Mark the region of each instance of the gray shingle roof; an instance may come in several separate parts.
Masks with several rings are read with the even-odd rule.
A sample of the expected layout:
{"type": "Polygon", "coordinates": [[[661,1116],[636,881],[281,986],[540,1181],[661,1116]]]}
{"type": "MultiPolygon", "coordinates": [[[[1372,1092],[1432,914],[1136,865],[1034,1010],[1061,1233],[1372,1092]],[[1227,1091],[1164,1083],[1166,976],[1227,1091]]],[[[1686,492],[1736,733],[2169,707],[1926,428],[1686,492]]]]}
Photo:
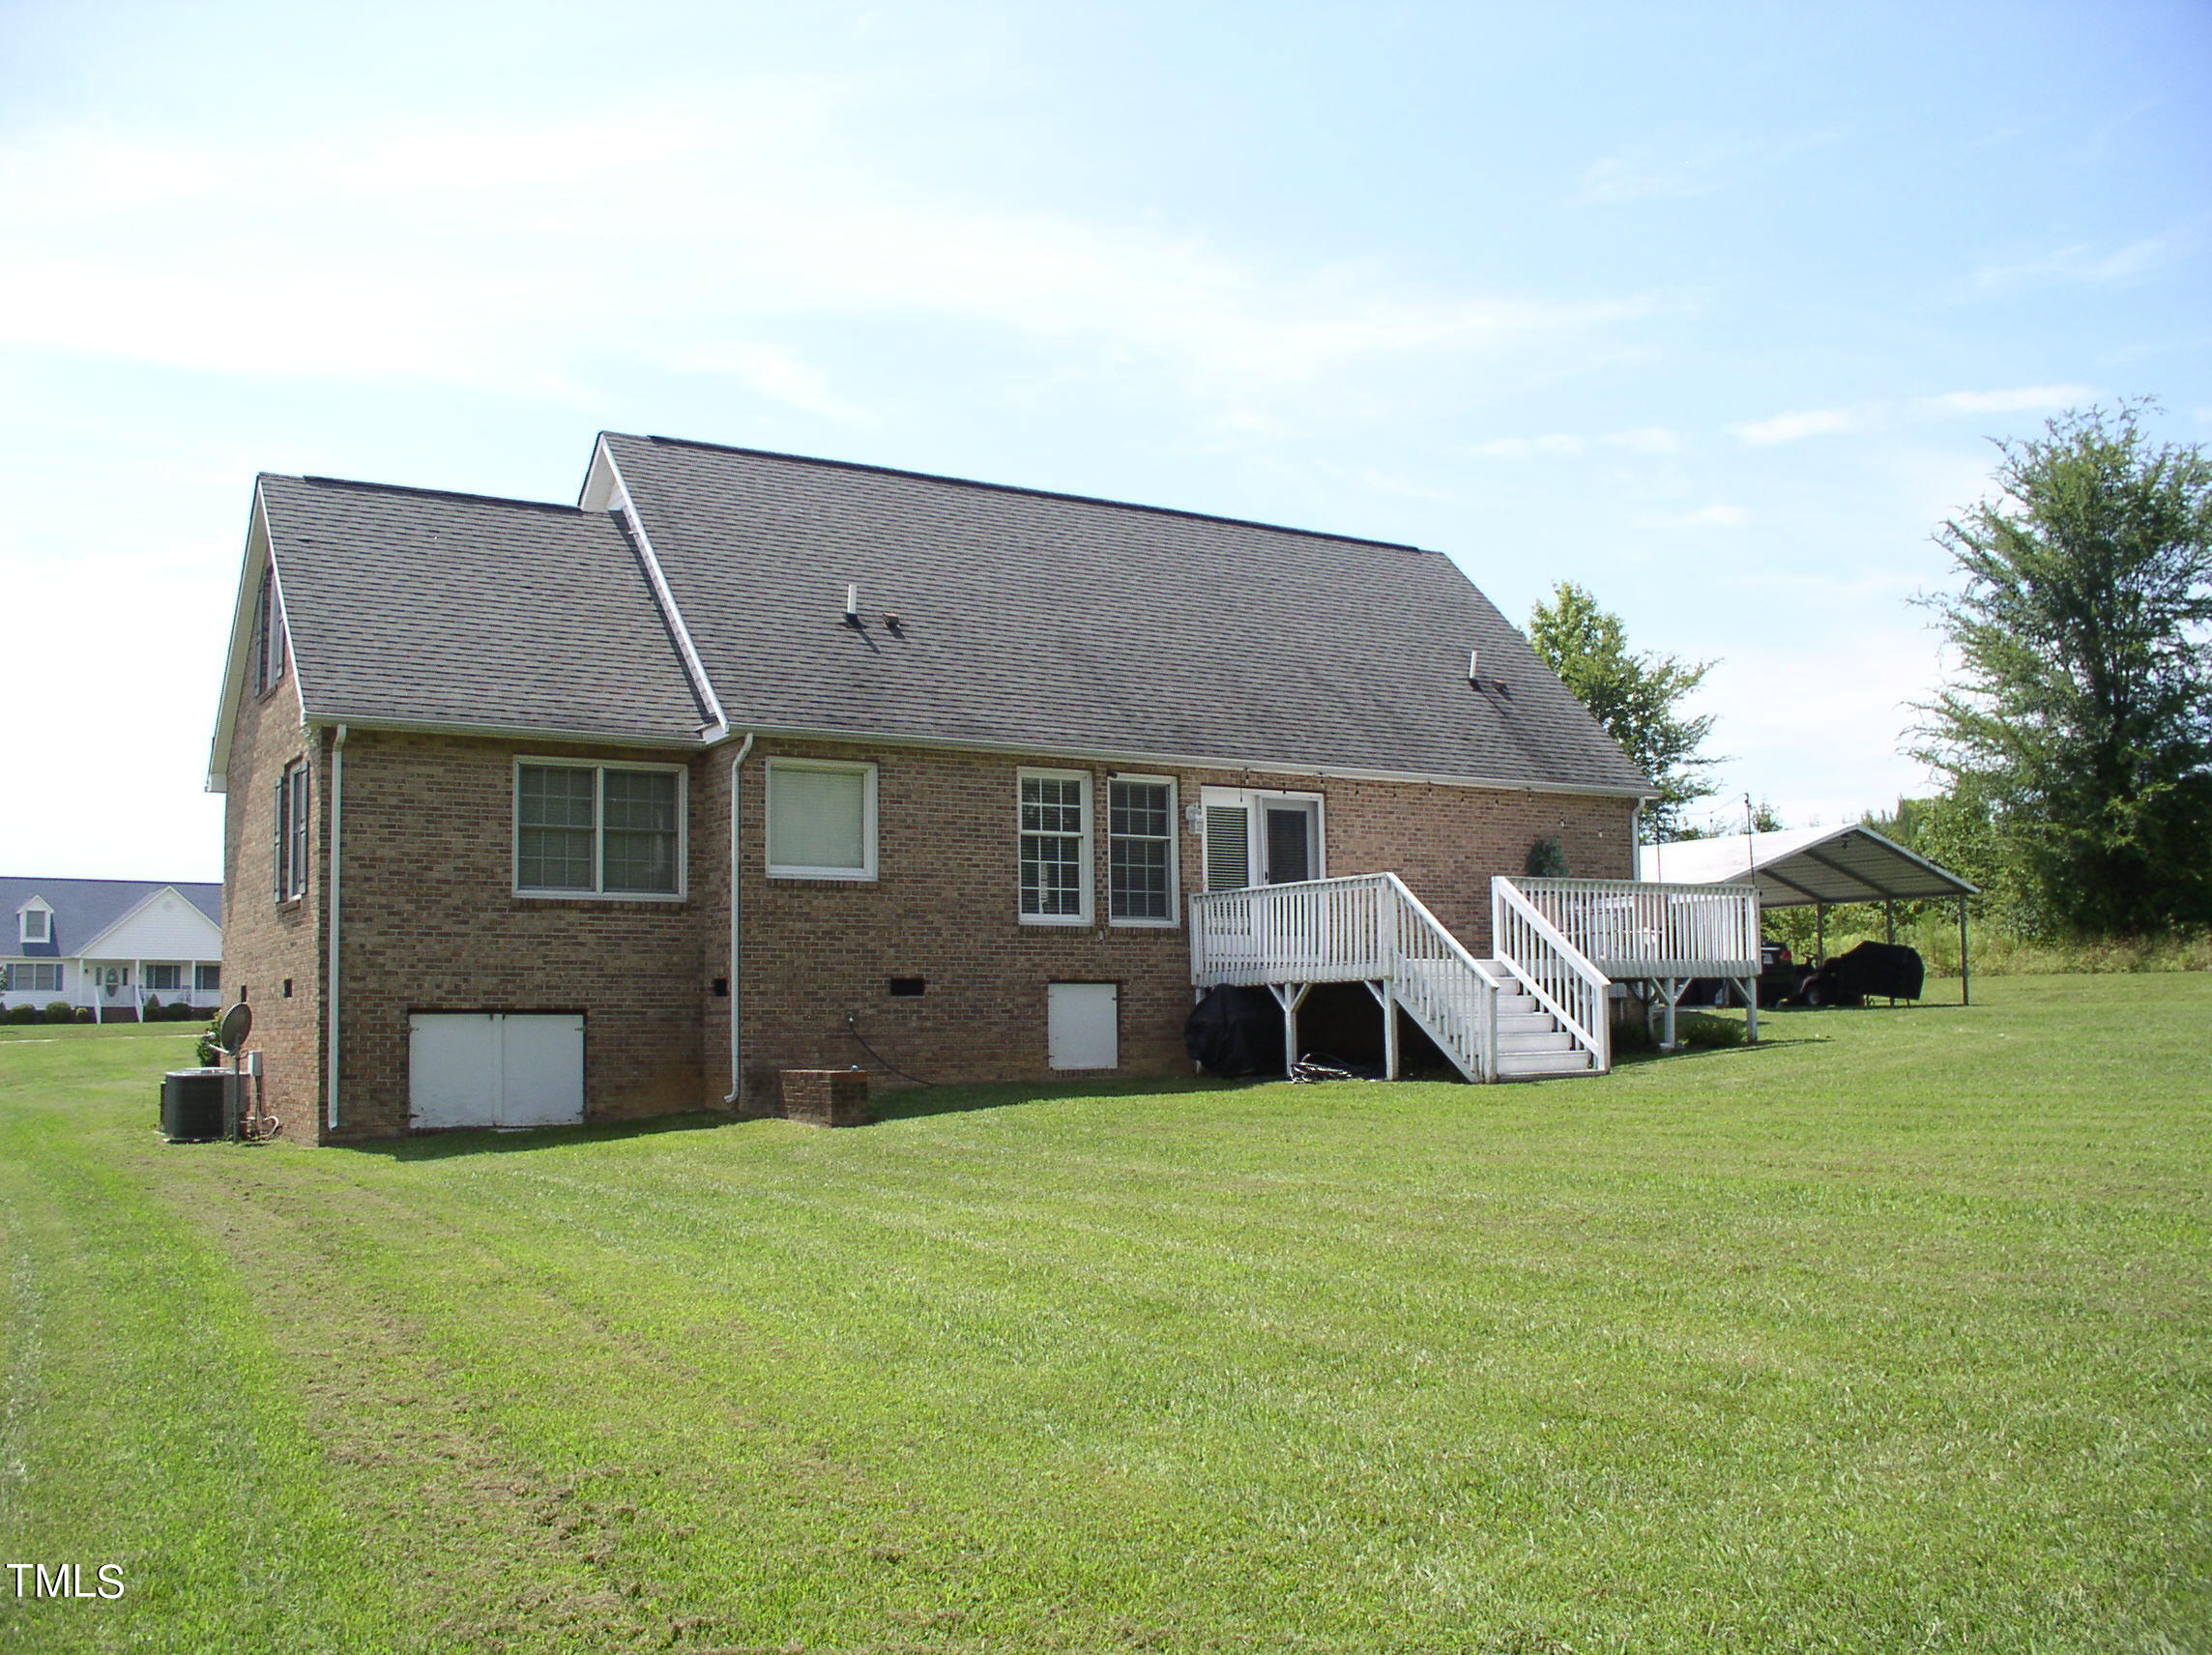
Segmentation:
{"type": "Polygon", "coordinates": [[[704,717],[635,555],[614,518],[571,508],[272,474],[260,485],[309,718],[378,719],[575,732],[661,740],[695,739],[704,717]]]}
{"type": "Polygon", "coordinates": [[[674,440],[608,434],[605,441],[732,726],[985,742],[1035,749],[1191,758],[1638,791],[1646,781],[1450,559],[1414,548],[1193,514],[674,440]],[[841,624],[847,582],[859,584],[863,630],[841,624]],[[1469,650],[1480,650],[1483,687],[1467,682],[1469,650]]]}
{"type": "Polygon", "coordinates": [[[221,919],[222,886],[212,883],[39,878],[0,876],[0,955],[18,957],[69,957],[160,889],[172,887],[219,926],[221,919]],[[16,912],[35,895],[43,898],[53,911],[51,944],[19,944],[16,912]]]}

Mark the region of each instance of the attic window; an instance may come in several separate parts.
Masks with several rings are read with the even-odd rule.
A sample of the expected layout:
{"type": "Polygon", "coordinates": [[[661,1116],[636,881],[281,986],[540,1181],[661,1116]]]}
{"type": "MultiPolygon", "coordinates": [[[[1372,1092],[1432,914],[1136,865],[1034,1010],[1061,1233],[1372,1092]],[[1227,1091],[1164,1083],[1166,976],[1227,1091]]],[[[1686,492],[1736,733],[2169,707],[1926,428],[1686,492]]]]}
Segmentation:
{"type": "Polygon", "coordinates": [[[260,577],[255,602],[251,662],[256,693],[265,691],[281,679],[285,663],[283,635],[276,608],[277,599],[273,568],[265,566],[260,577]]]}
{"type": "Polygon", "coordinates": [[[27,906],[19,913],[19,938],[23,944],[46,944],[51,942],[51,912],[44,907],[27,906]]]}

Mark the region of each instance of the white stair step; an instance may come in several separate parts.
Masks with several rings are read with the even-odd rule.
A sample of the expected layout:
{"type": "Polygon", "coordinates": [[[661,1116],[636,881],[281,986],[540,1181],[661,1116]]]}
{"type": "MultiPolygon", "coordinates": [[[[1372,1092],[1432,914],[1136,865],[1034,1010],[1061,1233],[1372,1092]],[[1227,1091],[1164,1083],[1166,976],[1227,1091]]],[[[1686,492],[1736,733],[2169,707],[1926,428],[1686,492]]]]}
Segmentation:
{"type": "Polygon", "coordinates": [[[1550,1013],[1535,1011],[1509,1013],[1501,1008],[1497,1019],[1498,1031],[1500,1036],[1528,1033],[1550,1033],[1558,1028],[1557,1020],[1550,1013]]]}
{"type": "Polygon", "coordinates": [[[1575,1050],[1574,1037],[1563,1031],[1499,1035],[1499,1050],[1501,1059],[1524,1055],[1549,1054],[1575,1050]]]}
{"type": "Polygon", "coordinates": [[[1499,1075],[1506,1079],[1589,1072],[1593,1066],[1590,1055],[1584,1051],[1567,1051],[1525,1054],[1500,1053],[1499,1075]]]}

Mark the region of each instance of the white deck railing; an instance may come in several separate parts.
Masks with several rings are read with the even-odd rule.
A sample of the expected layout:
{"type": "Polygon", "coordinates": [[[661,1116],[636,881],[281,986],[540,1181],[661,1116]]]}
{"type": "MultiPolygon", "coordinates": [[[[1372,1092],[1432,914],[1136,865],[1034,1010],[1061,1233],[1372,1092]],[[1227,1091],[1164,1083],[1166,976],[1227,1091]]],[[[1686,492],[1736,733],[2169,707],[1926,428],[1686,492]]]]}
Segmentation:
{"type": "Polygon", "coordinates": [[[1600,1073],[1610,1070],[1610,976],[1506,877],[1493,878],[1492,951],[1499,963],[1590,1057],[1593,1067],[1600,1073]]]}
{"type": "Polygon", "coordinates": [[[1607,975],[1615,979],[1711,977],[1737,979],[1758,976],[1760,970],[1760,917],[1757,888],[1749,885],[1684,885],[1529,877],[1504,881],[1607,975]]]}
{"type": "Polygon", "coordinates": [[[1393,873],[1205,892],[1190,898],[1193,984],[1275,987],[1353,980],[1382,985],[1381,994],[1404,1008],[1470,1080],[1497,1078],[1496,1000],[1500,984],[1393,873]]]}

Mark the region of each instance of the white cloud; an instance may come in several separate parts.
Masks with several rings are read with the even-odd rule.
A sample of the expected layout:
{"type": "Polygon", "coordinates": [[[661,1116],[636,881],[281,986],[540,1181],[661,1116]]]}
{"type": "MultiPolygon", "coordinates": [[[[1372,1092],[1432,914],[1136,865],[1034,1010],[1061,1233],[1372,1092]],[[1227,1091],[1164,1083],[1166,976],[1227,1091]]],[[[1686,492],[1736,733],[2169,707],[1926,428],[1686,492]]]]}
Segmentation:
{"type": "Polygon", "coordinates": [[[1503,437],[1470,446],[1468,452],[1484,457],[1518,459],[1539,456],[1573,457],[1584,454],[1593,445],[1650,455],[1678,452],[1688,445],[1678,433],[1665,427],[1643,427],[1603,434],[1591,440],[1572,433],[1551,433],[1530,437],[1503,437]]]}
{"type": "Polygon", "coordinates": [[[1361,405],[1347,390],[1373,376],[1443,380],[1468,359],[1526,357],[1546,372],[1596,352],[1652,305],[1638,297],[1575,299],[1421,291],[1375,268],[1267,269],[1187,234],[921,191],[840,159],[833,96],[809,85],[734,102],[742,115],[672,113],[517,131],[415,130],[291,150],[214,150],[122,143],[108,133],[49,133],[0,145],[0,215],[19,250],[0,270],[0,343],[215,370],[492,383],[570,394],[597,350],[617,350],[736,374],[759,393],[838,419],[853,415],[817,362],[783,335],[809,322],[925,321],[994,334],[1016,350],[1051,345],[1059,373],[1146,381],[1225,417],[1280,417],[1289,400],[1335,413],[1361,405]],[[133,161],[158,151],[166,169],[131,194],[133,161]]]}
{"type": "Polygon", "coordinates": [[[1568,457],[1580,455],[1587,446],[1582,437],[1564,433],[1552,433],[1534,437],[1506,437],[1470,446],[1469,452],[1483,457],[1518,459],[1539,456],[1568,457]]]}
{"type": "Polygon", "coordinates": [[[1841,433],[1863,428],[1874,411],[1866,405],[1787,413],[1762,420],[1734,425],[1731,429],[1747,445],[1761,447],[1796,441],[1812,436],[1841,433]]]}
{"type": "Polygon", "coordinates": [[[1679,433],[1665,427],[1641,427],[1609,433],[1598,439],[1602,444],[1643,454],[1664,454],[1681,451],[1689,445],[1679,433]]]}
{"type": "Polygon", "coordinates": [[[1746,508],[1729,504],[1713,504],[1680,515],[1656,520],[1658,526],[1683,528],[1715,527],[1737,527],[1750,520],[1746,508]]]}
{"type": "Polygon", "coordinates": [[[1913,412],[1934,417],[1962,414],[2055,410],[2091,401],[2097,394],[2094,387],[2070,383],[2044,385],[1987,392],[1958,392],[1923,398],[1910,405],[1913,412]]]}
{"type": "Polygon", "coordinates": [[[1788,413],[1730,427],[1744,444],[1755,447],[1774,446],[1815,436],[1849,433],[1877,428],[1899,420],[1918,422],[1975,414],[2052,411],[2093,400],[2097,393],[2093,387],[2073,382],[1986,391],[1961,391],[1920,397],[1788,413]]]}
{"type": "Polygon", "coordinates": [[[1973,284],[1984,291],[1998,291],[2027,285],[2073,283],[2099,285],[2125,285],[2146,276],[2183,252],[2186,238],[2170,235],[2155,235],[2104,250],[2085,243],[2067,246],[2023,261],[1982,267],[1973,274],[1973,284]]]}

